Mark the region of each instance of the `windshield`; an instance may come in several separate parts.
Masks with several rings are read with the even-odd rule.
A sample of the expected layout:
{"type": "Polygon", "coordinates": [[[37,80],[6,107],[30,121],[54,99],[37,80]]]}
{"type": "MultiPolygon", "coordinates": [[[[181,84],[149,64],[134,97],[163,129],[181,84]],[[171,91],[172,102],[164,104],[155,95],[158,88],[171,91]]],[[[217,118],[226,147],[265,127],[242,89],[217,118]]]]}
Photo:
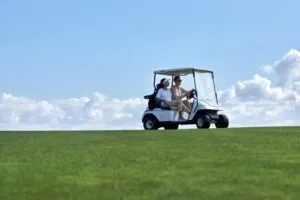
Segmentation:
{"type": "Polygon", "coordinates": [[[217,104],[217,100],[215,94],[214,84],[213,82],[212,73],[208,72],[204,73],[195,73],[195,77],[196,85],[198,92],[198,99],[208,101],[208,102],[213,104],[217,104]]]}
{"type": "MultiPolygon", "coordinates": [[[[198,99],[206,101],[211,104],[217,105],[217,100],[215,94],[214,86],[211,72],[195,72],[195,77],[196,85],[198,92],[198,99]]],[[[190,90],[194,88],[194,83],[192,74],[190,74],[186,76],[181,76],[182,82],[182,87],[187,90],[190,90]]],[[[166,78],[171,79],[170,82],[172,85],[172,76],[158,75],[156,75],[156,79],[155,84],[158,84],[159,82],[162,78],[166,78]]]]}

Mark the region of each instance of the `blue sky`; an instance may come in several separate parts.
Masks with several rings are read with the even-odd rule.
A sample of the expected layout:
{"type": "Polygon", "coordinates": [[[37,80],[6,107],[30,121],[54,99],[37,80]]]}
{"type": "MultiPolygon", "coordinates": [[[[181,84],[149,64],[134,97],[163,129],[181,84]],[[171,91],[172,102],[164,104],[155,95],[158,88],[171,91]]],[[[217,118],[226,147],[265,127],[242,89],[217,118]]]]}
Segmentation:
{"type": "Polygon", "coordinates": [[[156,69],[186,66],[208,66],[216,72],[216,83],[218,89],[225,89],[239,80],[246,80],[259,71],[259,66],[263,64],[270,64],[279,58],[291,48],[298,48],[300,44],[300,30],[298,13],[300,2],[295,0],[285,1],[258,0],[246,1],[231,0],[225,1],[191,1],[168,0],[162,1],[154,0],[150,1],[126,0],[97,1],[93,0],[87,1],[63,0],[42,1],[34,0],[21,1],[12,0],[0,2],[0,93],[6,92],[38,99],[61,98],[84,96],[90,95],[94,92],[100,92],[110,97],[122,98],[139,97],[152,92],[152,71],[156,69]]]}

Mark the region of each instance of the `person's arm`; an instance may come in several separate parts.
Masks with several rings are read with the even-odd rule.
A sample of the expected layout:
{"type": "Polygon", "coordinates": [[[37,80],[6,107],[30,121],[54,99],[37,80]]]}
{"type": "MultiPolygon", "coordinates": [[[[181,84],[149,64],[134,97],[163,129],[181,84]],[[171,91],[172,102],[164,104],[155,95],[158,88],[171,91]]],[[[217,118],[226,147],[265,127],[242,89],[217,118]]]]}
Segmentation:
{"type": "Polygon", "coordinates": [[[190,92],[181,87],[181,90],[183,94],[186,94],[190,92]]]}
{"type": "Polygon", "coordinates": [[[190,93],[184,89],[180,87],[179,90],[181,90],[182,95],[180,96],[176,95],[176,91],[174,90],[176,90],[175,86],[172,93],[172,97],[173,96],[175,100],[180,100],[184,99],[184,98],[189,96],[190,93]]]}
{"type": "Polygon", "coordinates": [[[181,90],[185,97],[188,97],[189,96],[191,91],[188,91],[181,87],[181,90]]]}

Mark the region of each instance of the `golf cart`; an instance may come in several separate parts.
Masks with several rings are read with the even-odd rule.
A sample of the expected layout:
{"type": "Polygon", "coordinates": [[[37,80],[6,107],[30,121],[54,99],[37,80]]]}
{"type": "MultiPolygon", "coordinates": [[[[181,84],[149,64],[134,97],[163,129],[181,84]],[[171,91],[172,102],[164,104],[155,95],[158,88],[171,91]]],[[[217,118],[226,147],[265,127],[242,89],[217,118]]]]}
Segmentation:
{"type": "Polygon", "coordinates": [[[186,125],[195,124],[197,128],[204,128],[208,129],[213,122],[216,128],[227,128],[229,125],[229,121],[227,115],[217,113],[220,111],[219,106],[217,94],[214,81],[214,72],[210,70],[203,69],[187,68],[170,69],[154,71],[154,79],[153,83],[154,87],[154,92],[151,94],[143,97],[148,100],[148,105],[147,109],[143,112],[142,119],[143,125],[145,130],[156,130],[162,127],[165,129],[178,129],[179,125],[186,125]],[[192,106],[191,113],[184,119],[179,119],[179,112],[168,107],[163,107],[159,101],[155,96],[159,89],[157,84],[156,86],[156,75],[161,75],[171,77],[172,82],[171,85],[173,85],[173,78],[176,76],[186,76],[191,75],[193,79],[194,90],[188,98],[192,106]],[[206,91],[201,96],[200,98],[199,92],[204,92],[202,91],[206,91]]]}

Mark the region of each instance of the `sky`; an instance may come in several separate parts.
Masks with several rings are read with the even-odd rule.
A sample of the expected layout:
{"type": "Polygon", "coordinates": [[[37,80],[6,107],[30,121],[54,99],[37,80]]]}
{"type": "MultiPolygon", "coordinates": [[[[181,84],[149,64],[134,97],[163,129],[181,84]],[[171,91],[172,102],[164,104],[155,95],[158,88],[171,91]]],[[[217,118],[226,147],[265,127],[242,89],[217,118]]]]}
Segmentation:
{"type": "MultiPolygon", "coordinates": [[[[23,1],[12,0],[0,2],[0,128],[82,128],[140,127],[140,116],[146,105],[143,96],[152,92],[153,70],[178,67],[205,67],[215,71],[216,85],[227,112],[231,113],[234,125],[246,124],[249,116],[244,113],[252,113],[252,118],[262,112],[266,114],[265,118],[276,115],[269,114],[276,109],[267,106],[278,104],[286,98],[291,101],[287,109],[276,113],[280,124],[280,117],[296,112],[298,86],[300,31],[298,12],[300,2],[295,0],[283,1],[240,1],[236,0],[186,1],[173,0],[157,1],[120,0],[102,1],[91,0],[89,1],[63,0],[42,1],[34,0],[23,1]],[[262,101],[259,112],[246,103],[262,101]],[[239,101],[232,106],[232,101],[239,101]]],[[[270,124],[272,120],[262,123],[260,121],[248,123],[254,125],[270,124]]],[[[298,123],[296,119],[292,118],[287,122],[293,124],[298,123]]]]}

